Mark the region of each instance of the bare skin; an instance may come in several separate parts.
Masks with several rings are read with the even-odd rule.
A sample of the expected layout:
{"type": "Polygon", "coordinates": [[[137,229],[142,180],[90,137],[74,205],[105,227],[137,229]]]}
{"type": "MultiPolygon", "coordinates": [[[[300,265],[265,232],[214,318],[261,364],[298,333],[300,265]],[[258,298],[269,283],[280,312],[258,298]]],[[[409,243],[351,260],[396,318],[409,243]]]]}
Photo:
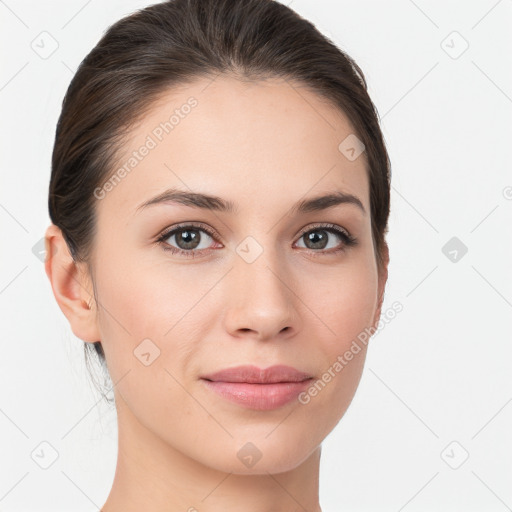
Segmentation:
{"type": "MultiPolygon", "coordinates": [[[[151,137],[158,143],[127,174],[96,203],[98,229],[94,241],[91,277],[84,265],[73,262],[59,229],[51,224],[46,233],[48,256],[46,269],[55,296],[75,335],[86,342],[102,341],[113,383],[118,417],[118,461],[112,489],[102,508],[103,512],[230,512],[321,511],[318,492],[321,443],[345,414],[359,384],[366,354],[366,345],[306,405],[296,400],[269,411],[251,410],[225,400],[205,387],[201,375],[246,363],[264,368],[277,364],[286,364],[311,374],[316,382],[365,328],[377,327],[388,268],[379,273],[372,239],[368,180],[364,153],[351,162],[337,147],[354,130],[344,114],[303,87],[278,79],[248,84],[223,75],[213,81],[206,78],[164,94],[126,139],[118,164],[120,168],[151,137]],[[238,213],[203,210],[176,203],[160,203],[137,210],[139,205],[171,187],[218,196],[237,204],[238,213]],[[197,225],[190,227],[201,240],[194,258],[172,253],[154,240],[168,227],[191,222],[212,228],[219,236],[214,238],[197,225]],[[324,210],[298,214],[291,210],[296,202],[339,190],[357,197],[365,210],[346,202],[324,210]],[[198,104],[158,141],[154,129],[192,96],[198,104]],[[262,456],[251,468],[236,455],[250,441],[262,456]],[[358,243],[349,247],[339,235],[314,224],[331,223],[353,236],[358,243]],[[309,244],[305,234],[312,230],[328,240],[325,248],[309,244]],[[137,354],[137,348],[145,338],[151,361],[147,366],[137,354]],[[242,255],[262,249],[258,257],[249,263],[242,255]]],[[[174,234],[165,240],[165,245],[191,252],[174,234]]]]}

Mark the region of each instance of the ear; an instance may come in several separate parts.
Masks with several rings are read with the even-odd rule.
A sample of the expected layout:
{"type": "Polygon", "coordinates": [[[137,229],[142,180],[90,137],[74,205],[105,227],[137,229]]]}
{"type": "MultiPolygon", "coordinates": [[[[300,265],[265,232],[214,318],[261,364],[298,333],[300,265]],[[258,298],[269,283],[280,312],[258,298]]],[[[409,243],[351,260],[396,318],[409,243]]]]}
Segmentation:
{"type": "Polygon", "coordinates": [[[373,328],[377,329],[380,318],[384,295],[385,288],[388,277],[389,254],[389,250],[388,246],[386,242],[384,242],[383,252],[382,256],[383,262],[382,269],[380,269],[378,279],[378,306],[374,316],[373,323],[373,328]]]}
{"type": "Polygon", "coordinates": [[[47,229],[45,235],[46,256],[45,265],[45,270],[51,284],[56,301],[69,322],[73,333],[79,338],[87,342],[101,341],[99,330],[97,326],[96,310],[93,292],[92,282],[84,263],[76,263],[72,257],[60,228],[52,224],[47,229]],[[88,304],[93,304],[90,308],[88,304]]]}

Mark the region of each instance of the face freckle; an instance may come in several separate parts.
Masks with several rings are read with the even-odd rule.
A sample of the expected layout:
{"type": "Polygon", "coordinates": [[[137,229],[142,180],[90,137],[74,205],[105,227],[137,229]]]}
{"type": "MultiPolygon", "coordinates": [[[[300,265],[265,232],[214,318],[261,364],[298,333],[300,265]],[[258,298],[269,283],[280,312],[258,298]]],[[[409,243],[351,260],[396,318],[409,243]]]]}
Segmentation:
{"type": "MultiPolygon", "coordinates": [[[[358,386],[366,351],[364,343],[353,359],[304,405],[295,400],[272,410],[259,411],[234,403],[206,386],[202,375],[247,363],[262,368],[280,364],[292,366],[318,380],[352,345],[357,336],[375,321],[379,284],[371,230],[368,177],[364,152],[356,159],[347,158],[338,145],[355,131],[344,114],[304,88],[292,88],[287,81],[273,80],[248,84],[226,77],[210,82],[202,80],[161,96],[129,136],[117,164],[122,165],[151,138],[156,139],[155,130],[193,97],[197,104],[178,117],[179,121],[152,146],[137,163],[97,204],[98,223],[93,256],[97,293],[108,314],[100,311],[98,319],[109,370],[114,382],[130,371],[117,385],[119,422],[134,424],[198,461],[226,470],[241,471],[231,452],[249,439],[267,453],[259,470],[291,467],[313,450],[343,416],[358,386]],[[222,248],[192,258],[172,253],[154,241],[166,228],[189,223],[209,227],[220,236],[222,248]],[[325,223],[349,232],[358,242],[333,255],[306,248],[303,236],[300,248],[294,245],[301,229],[325,223]],[[270,426],[287,414],[294,407],[294,421],[284,421],[272,436],[266,437],[270,426]],[[304,212],[293,207],[307,200],[330,195],[304,212]],[[138,208],[168,190],[167,199],[138,208]],[[301,445],[297,458],[289,461],[290,448],[301,445]],[[218,206],[226,201],[235,206],[236,212],[218,206]],[[337,194],[345,194],[343,201],[332,199],[337,194]],[[228,425],[229,436],[218,425],[228,425]]],[[[323,226],[315,230],[334,247],[344,240],[323,226]]],[[[201,230],[202,242],[209,239],[201,230]]]]}

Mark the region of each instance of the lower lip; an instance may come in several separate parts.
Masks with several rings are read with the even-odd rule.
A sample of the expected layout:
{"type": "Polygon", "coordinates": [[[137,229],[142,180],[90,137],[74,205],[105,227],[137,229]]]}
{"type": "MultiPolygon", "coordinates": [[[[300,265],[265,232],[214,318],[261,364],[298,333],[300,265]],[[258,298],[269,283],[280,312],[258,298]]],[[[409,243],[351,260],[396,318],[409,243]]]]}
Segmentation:
{"type": "Polygon", "coordinates": [[[226,399],[239,405],[250,409],[261,410],[272,410],[281,407],[297,398],[298,394],[310,385],[311,378],[301,382],[285,382],[269,384],[261,384],[239,383],[215,381],[215,382],[202,379],[208,388],[214,391],[226,399]]]}

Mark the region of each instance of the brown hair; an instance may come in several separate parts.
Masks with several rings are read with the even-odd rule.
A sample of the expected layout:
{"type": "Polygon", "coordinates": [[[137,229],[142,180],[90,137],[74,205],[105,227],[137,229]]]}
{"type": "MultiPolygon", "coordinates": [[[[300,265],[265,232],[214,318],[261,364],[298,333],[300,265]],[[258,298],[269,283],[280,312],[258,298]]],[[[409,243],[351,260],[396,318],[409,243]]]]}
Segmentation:
{"type": "MultiPolygon", "coordinates": [[[[280,77],[301,83],[345,112],[364,146],[370,187],[372,233],[378,267],[382,268],[390,204],[390,188],[391,168],[376,110],[368,94],[365,77],[356,63],[313,25],[288,7],[274,0],[169,0],[142,9],[118,21],[109,28],[97,44],[81,63],[66,92],[56,130],[49,190],[49,214],[52,222],[60,228],[75,261],[88,263],[96,226],[94,190],[108,179],[113,170],[116,156],[129,129],[167,88],[192,82],[196,78],[214,76],[220,73],[235,75],[238,79],[255,81],[271,77],[280,77]]],[[[99,341],[94,343],[96,354],[104,365],[104,354],[99,341]]],[[[85,343],[86,360],[91,343],[85,343]]]]}

